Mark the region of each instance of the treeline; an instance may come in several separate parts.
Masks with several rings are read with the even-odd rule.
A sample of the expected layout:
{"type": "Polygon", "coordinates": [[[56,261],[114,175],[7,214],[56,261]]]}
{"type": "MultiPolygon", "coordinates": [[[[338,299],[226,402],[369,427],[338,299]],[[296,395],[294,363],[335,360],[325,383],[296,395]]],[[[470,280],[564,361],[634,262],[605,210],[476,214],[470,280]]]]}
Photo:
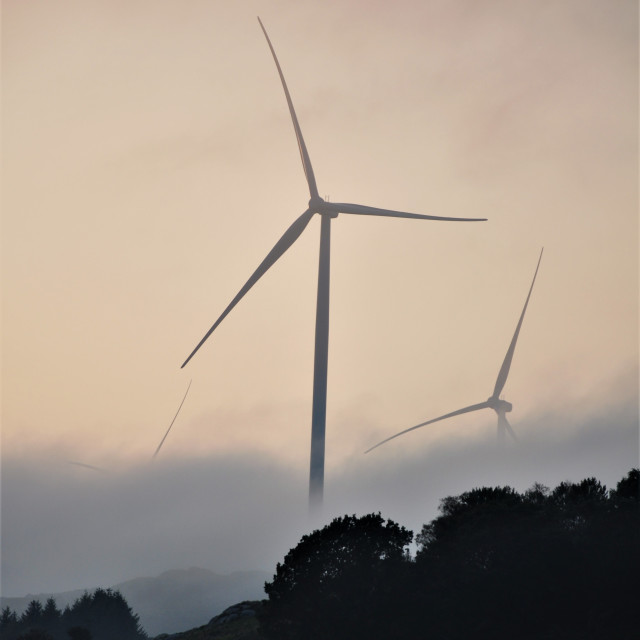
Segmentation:
{"type": "Polygon", "coordinates": [[[92,594],[86,593],[75,601],[72,606],[68,606],[63,610],[59,610],[54,599],[50,597],[43,606],[38,600],[32,600],[25,611],[19,616],[7,606],[0,616],[0,637],[5,640],[142,640],[148,637],[140,625],[138,616],[133,612],[120,592],[109,589],[97,589],[92,594]]]}
{"type": "Polygon", "coordinates": [[[563,482],[553,490],[538,484],[521,494],[509,487],[476,489],[441,501],[438,518],[425,525],[416,537],[417,551],[414,558],[407,552],[414,533],[378,514],[337,518],[326,527],[302,538],[278,566],[273,581],[264,585],[268,598],[259,619],[262,636],[272,640],[325,639],[493,639],[544,640],[637,639],[640,627],[640,511],[638,469],[631,470],[611,492],[594,477],[578,483],[563,482]]]}

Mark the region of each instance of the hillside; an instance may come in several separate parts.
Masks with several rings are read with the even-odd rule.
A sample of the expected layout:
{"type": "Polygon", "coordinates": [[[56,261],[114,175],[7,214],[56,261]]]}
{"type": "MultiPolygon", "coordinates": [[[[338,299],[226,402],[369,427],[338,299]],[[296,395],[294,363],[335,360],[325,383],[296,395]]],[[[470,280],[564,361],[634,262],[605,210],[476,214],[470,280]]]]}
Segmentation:
{"type": "Polygon", "coordinates": [[[263,605],[261,601],[244,601],[228,608],[205,625],[178,634],[161,634],[151,640],[258,640],[258,621],[256,617],[263,605]]]}

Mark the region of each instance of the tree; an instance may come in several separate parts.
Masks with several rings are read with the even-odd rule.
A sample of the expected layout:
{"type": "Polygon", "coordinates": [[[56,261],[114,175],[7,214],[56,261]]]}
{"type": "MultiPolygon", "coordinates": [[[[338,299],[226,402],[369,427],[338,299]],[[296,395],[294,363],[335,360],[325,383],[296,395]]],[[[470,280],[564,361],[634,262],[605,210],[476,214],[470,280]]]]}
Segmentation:
{"type": "Polygon", "coordinates": [[[0,615],[0,630],[5,630],[6,626],[18,623],[18,619],[17,614],[13,611],[7,606],[2,611],[0,615]]]}
{"type": "Polygon", "coordinates": [[[613,495],[614,499],[619,501],[626,500],[634,502],[640,502],[640,469],[634,468],[629,471],[626,477],[620,480],[613,495]]]}
{"type": "Polygon", "coordinates": [[[635,508],[623,508],[597,479],[588,478],[578,483],[563,482],[551,491],[537,484],[522,495],[510,488],[478,489],[442,500],[439,518],[424,526],[417,539],[414,609],[423,614],[420,626],[426,636],[457,638],[480,637],[555,638],[633,638],[638,624],[632,615],[639,592],[640,558],[640,511],[635,508]]]}
{"type": "Polygon", "coordinates": [[[380,514],[371,514],[360,517],[346,515],[335,519],[327,526],[303,537],[298,545],[287,554],[282,564],[278,564],[273,581],[264,585],[269,599],[260,618],[262,631],[269,638],[282,640],[298,638],[325,638],[392,637],[382,628],[388,625],[391,616],[386,615],[396,598],[395,583],[400,581],[403,568],[408,564],[407,548],[414,536],[411,532],[390,520],[384,521],[380,514]]]}
{"type": "Polygon", "coordinates": [[[43,629],[39,628],[32,628],[18,636],[17,640],[54,640],[53,636],[49,633],[43,629]]]}
{"type": "Polygon", "coordinates": [[[7,607],[0,616],[0,630],[2,634],[2,640],[64,640],[68,638],[75,640],[143,640],[148,638],[140,625],[138,616],[133,612],[120,592],[111,590],[98,589],[90,595],[87,591],[70,606],[66,606],[62,613],[52,598],[48,599],[44,607],[36,600],[31,601],[23,614],[19,617],[7,607]]]}
{"type": "Polygon", "coordinates": [[[20,618],[20,622],[25,628],[41,626],[43,617],[43,606],[38,600],[31,600],[20,618]]]}
{"type": "Polygon", "coordinates": [[[5,607],[0,615],[0,636],[4,640],[13,640],[19,634],[20,628],[19,620],[17,614],[8,607],[5,607]]]}
{"type": "Polygon", "coordinates": [[[116,637],[120,640],[141,640],[147,637],[139,622],[139,617],[133,612],[120,592],[109,589],[96,589],[93,594],[85,593],[67,610],[63,614],[62,618],[65,628],[82,627],[88,630],[94,640],[111,640],[116,637]]]}
{"type": "Polygon", "coordinates": [[[61,633],[61,618],[62,612],[57,607],[55,600],[50,597],[45,603],[42,613],[42,626],[55,637],[59,636],[61,633]]]}

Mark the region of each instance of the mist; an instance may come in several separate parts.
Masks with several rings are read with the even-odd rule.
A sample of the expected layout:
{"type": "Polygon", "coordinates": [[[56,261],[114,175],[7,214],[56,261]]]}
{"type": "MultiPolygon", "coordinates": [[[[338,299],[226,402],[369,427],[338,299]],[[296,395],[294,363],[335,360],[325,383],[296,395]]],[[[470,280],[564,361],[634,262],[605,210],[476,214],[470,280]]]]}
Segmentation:
{"type": "Polygon", "coordinates": [[[440,499],[479,486],[509,485],[522,491],[537,481],[551,487],[564,480],[577,481],[594,475],[611,489],[638,461],[638,396],[633,393],[623,401],[582,417],[578,409],[523,417],[513,425],[521,441],[497,445],[493,411],[477,418],[463,439],[453,427],[440,426],[436,434],[411,433],[366,455],[355,449],[347,459],[327,469],[324,512],[316,520],[309,515],[307,460],[296,465],[261,452],[165,458],[101,470],[75,465],[60,457],[60,451],[3,460],[2,478],[2,593],[6,596],[112,585],[134,577],[158,574],[165,570],[197,566],[224,573],[242,570],[272,570],[302,535],[342,514],[379,512],[418,533],[420,526],[435,517],[440,499]]]}

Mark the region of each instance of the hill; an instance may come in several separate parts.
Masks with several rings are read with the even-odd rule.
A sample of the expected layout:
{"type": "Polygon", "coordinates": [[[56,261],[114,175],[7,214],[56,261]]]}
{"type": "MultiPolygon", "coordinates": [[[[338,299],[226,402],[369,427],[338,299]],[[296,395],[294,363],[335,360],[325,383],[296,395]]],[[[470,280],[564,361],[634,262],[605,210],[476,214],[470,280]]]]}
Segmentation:
{"type": "Polygon", "coordinates": [[[228,608],[210,621],[206,625],[176,634],[161,634],[152,640],[259,640],[258,629],[259,624],[256,615],[262,610],[263,602],[259,601],[244,601],[228,608]]]}
{"type": "MultiPolygon", "coordinates": [[[[259,571],[245,571],[222,575],[205,569],[192,567],[186,570],[171,570],[154,577],[140,577],[114,585],[109,588],[120,591],[134,611],[139,615],[141,624],[151,637],[161,633],[172,634],[206,624],[212,617],[235,603],[264,597],[264,582],[272,577],[270,573],[259,571]]],[[[0,598],[0,608],[8,607],[20,614],[27,606],[30,601],[36,599],[43,603],[50,597],[54,598],[58,607],[63,608],[81,596],[86,590],[75,590],[59,593],[29,594],[21,598],[5,597],[0,598]]]]}

